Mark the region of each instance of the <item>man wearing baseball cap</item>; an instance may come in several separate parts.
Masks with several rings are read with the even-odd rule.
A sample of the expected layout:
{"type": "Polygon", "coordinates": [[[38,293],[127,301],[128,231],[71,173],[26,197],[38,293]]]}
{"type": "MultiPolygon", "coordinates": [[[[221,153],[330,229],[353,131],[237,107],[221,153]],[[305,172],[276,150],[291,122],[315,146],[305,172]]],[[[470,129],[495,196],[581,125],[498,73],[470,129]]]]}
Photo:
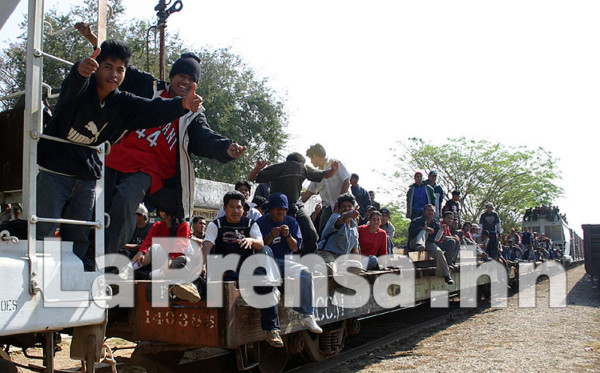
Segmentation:
{"type": "Polygon", "coordinates": [[[322,329],[318,326],[317,321],[314,315],[313,298],[314,289],[312,275],[307,268],[297,263],[288,262],[286,269],[285,259],[290,254],[295,253],[299,253],[302,242],[302,235],[298,224],[295,218],[286,214],[289,207],[288,199],[286,195],[278,192],[270,195],[267,205],[268,213],[260,218],[257,222],[262,234],[265,245],[264,252],[271,251],[275,260],[279,267],[281,273],[294,278],[300,278],[300,307],[293,309],[301,314],[300,323],[314,333],[322,333],[322,329]]]}
{"type": "Polygon", "coordinates": [[[127,256],[131,259],[137,252],[141,246],[149,232],[153,224],[148,222],[148,210],[143,203],[140,203],[135,213],[135,227],[134,232],[132,236],[127,244],[123,246],[119,252],[127,256]]]}
{"type": "Polygon", "coordinates": [[[387,237],[387,241],[388,253],[392,254],[393,248],[393,242],[392,240],[395,234],[395,228],[389,220],[391,215],[389,209],[384,207],[379,210],[381,214],[382,223],[380,228],[386,231],[387,237]]]}
{"type": "Polygon", "coordinates": [[[423,182],[423,174],[420,172],[416,172],[414,176],[415,183],[410,186],[407,195],[407,212],[406,217],[412,220],[422,215],[424,206],[428,204],[436,205],[436,199],[433,188],[429,185],[425,185],[423,182]]]}

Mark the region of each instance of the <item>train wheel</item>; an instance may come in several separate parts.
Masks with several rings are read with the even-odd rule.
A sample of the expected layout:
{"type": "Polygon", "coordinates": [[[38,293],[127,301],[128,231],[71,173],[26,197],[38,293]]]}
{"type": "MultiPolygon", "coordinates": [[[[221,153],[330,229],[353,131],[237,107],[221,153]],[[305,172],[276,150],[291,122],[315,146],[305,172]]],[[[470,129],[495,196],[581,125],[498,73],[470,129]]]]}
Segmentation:
{"type": "Polygon", "coordinates": [[[303,353],[305,360],[310,361],[323,361],[337,354],[342,350],[347,331],[347,325],[346,320],[325,327],[322,334],[315,334],[305,330],[301,332],[304,339],[305,345],[303,353]]]}
{"type": "Polygon", "coordinates": [[[283,372],[289,357],[289,355],[285,348],[277,348],[270,346],[267,342],[262,341],[259,345],[259,371],[262,373],[276,373],[283,372]]]}

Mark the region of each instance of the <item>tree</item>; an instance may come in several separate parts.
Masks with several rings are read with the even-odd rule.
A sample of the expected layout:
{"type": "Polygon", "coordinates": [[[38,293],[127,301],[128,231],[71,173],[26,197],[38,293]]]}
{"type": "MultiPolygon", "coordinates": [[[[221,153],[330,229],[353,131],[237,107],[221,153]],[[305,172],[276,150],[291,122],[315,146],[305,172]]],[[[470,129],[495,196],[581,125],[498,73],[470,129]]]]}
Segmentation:
{"type": "MultiPolygon", "coordinates": [[[[560,172],[552,153],[542,148],[528,149],[524,146],[511,147],[485,140],[470,140],[462,137],[457,139],[449,139],[444,143],[439,145],[429,144],[421,139],[413,138],[406,143],[401,143],[395,155],[398,171],[391,175],[396,184],[407,181],[405,191],[412,182],[412,177],[415,171],[427,172],[431,170],[437,171],[438,177],[437,182],[448,192],[455,190],[461,191],[462,213],[462,221],[469,221],[477,222],[487,203],[492,202],[503,223],[504,230],[519,226],[524,211],[529,207],[547,204],[562,195],[563,191],[556,183],[560,178],[560,172]]],[[[404,207],[405,203],[405,193],[400,199],[404,207]]]]}
{"type": "Polygon", "coordinates": [[[405,213],[403,211],[402,207],[397,203],[390,203],[385,206],[390,210],[390,221],[395,229],[395,233],[392,239],[394,246],[399,248],[403,247],[407,245],[408,237],[408,229],[410,222],[410,220],[404,218],[405,213]]]}
{"type": "MultiPolygon", "coordinates": [[[[248,170],[252,169],[257,158],[265,158],[275,161],[280,160],[280,152],[288,136],[284,130],[287,123],[284,99],[269,87],[267,79],[257,79],[252,69],[245,64],[240,56],[234,54],[227,48],[215,50],[203,49],[197,51],[185,49],[179,36],[167,33],[166,52],[167,72],[183,51],[192,51],[200,56],[202,72],[197,92],[203,97],[208,122],[213,130],[248,146],[245,156],[225,166],[215,161],[196,158],[194,160],[198,177],[227,182],[233,182],[247,177],[248,170]]],[[[72,29],[52,36],[48,25],[44,39],[44,51],[69,61],[77,61],[92,54],[92,47],[72,28],[77,21],[92,22],[96,17],[97,1],[86,0],[83,6],[74,6],[65,14],[60,14],[55,10],[46,11],[45,19],[54,31],[72,29]]],[[[123,20],[124,8],[122,0],[112,0],[113,14],[107,24],[107,38],[121,39],[128,43],[134,52],[132,64],[156,74],[154,63],[157,53],[152,47],[146,48],[146,35],[151,35],[153,22],[146,20],[129,19],[123,20]]],[[[0,53],[0,95],[9,94],[23,89],[25,81],[26,35],[26,19],[21,25],[23,33],[18,40],[0,53]]],[[[44,81],[57,91],[70,69],[69,66],[44,58],[44,81]]],[[[14,107],[16,100],[6,103],[0,103],[2,110],[14,107]]],[[[56,102],[50,101],[51,107],[56,102]]]]}
{"type": "Polygon", "coordinates": [[[281,158],[280,152],[287,138],[284,129],[286,118],[283,101],[269,88],[266,79],[257,81],[252,70],[243,63],[240,57],[235,55],[228,49],[221,49],[213,51],[203,49],[197,53],[202,61],[202,77],[199,84],[199,91],[204,100],[208,122],[215,131],[235,140],[241,144],[249,146],[244,157],[228,164],[226,168],[214,160],[195,160],[197,175],[203,178],[231,182],[246,178],[258,158],[270,159],[275,162],[281,158]]]}

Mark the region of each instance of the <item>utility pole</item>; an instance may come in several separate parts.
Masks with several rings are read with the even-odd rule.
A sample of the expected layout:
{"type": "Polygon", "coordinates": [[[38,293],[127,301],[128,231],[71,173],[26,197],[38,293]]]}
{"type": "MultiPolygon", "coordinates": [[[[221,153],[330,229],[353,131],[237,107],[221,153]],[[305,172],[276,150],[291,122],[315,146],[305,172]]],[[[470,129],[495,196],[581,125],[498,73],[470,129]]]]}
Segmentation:
{"type": "Polygon", "coordinates": [[[175,0],[171,6],[172,0],[159,0],[158,5],[154,9],[157,13],[158,20],[157,24],[157,28],[159,31],[159,44],[160,42],[159,51],[159,74],[160,80],[165,80],[165,66],[166,62],[165,49],[165,32],[167,19],[173,12],[178,12],[182,9],[183,5],[181,0],[175,0]]]}

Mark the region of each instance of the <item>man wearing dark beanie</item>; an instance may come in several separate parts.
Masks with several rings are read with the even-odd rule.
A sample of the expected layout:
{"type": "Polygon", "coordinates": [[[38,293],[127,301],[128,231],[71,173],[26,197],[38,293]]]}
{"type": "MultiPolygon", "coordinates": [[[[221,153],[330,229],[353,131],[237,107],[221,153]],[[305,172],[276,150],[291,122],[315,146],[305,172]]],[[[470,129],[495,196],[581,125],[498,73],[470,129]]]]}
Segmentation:
{"type": "MultiPolygon", "coordinates": [[[[216,133],[209,128],[202,105],[197,113],[187,114],[174,121],[155,128],[128,132],[123,135],[120,141],[112,146],[110,154],[106,157],[105,186],[105,211],[110,214],[111,223],[105,232],[106,253],[115,253],[131,239],[135,227],[135,212],[141,202],[145,200],[158,209],[172,212],[173,216],[183,219],[189,219],[193,211],[195,176],[191,154],[216,159],[224,163],[228,162],[241,156],[246,148],[227,138],[216,133]]],[[[119,89],[145,98],[185,96],[190,89],[194,89],[200,77],[200,58],[192,53],[184,53],[173,65],[169,75],[170,84],[158,80],[150,74],[129,66],[126,71],[125,78],[119,89]]],[[[95,48],[97,44],[97,37],[85,23],[79,23],[74,26],[95,48]]]]}
{"type": "Polygon", "coordinates": [[[174,63],[170,72],[169,78],[172,79],[174,75],[181,74],[185,74],[191,77],[193,81],[197,83],[200,77],[200,58],[192,53],[188,52],[182,54],[180,58],[174,63]]]}
{"type": "MultiPolygon", "coordinates": [[[[135,228],[135,222],[132,218],[137,207],[143,200],[160,210],[173,212],[173,216],[183,219],[189,219],[193,211],[195,176],[191,154],[216,159],[224,163],[228,162],[241,156],[246,148],[227,138],[210,130],[202,106],[196,114],[183,116],[177,120],[152,129],[132,131],[124,135],[120,142],[114,145],[106,160],[106,191],[105,210],[111,215],[111,224],[105,233],[106,253],[114,253],[129,241],[135,228]]],[[[170,97],[185,96],[190,89],[194,89],[200,77],[200,58],[192,53],[184,53],[173,65],[169,75],[170,83],[166,88],[164,83],[153,78],[152,84],[130,84],[126,87],[130,92],[145,97],[170,97]]],[[[142,82],[149,74],[134,70],[128,72],[131,82],[142,82]]]]}

